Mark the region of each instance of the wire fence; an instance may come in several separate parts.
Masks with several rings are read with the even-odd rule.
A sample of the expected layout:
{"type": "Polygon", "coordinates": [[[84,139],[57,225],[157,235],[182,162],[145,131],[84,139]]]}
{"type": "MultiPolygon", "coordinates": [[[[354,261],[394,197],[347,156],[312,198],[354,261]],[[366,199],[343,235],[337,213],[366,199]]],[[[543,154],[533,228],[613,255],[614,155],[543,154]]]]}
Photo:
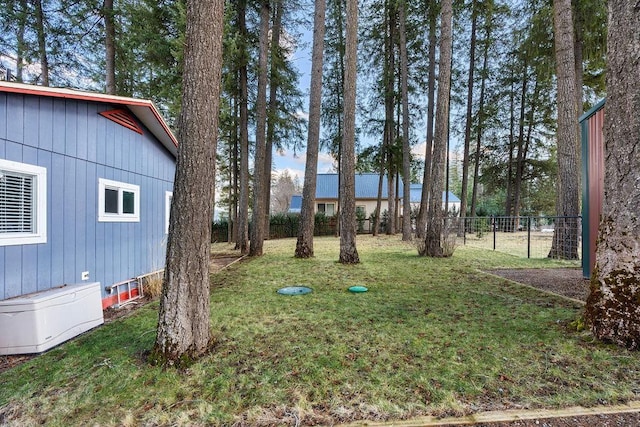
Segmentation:
{"type": "Polygon", "coordinates": [[[494,217],[465,217],[452,219],[456,224],[458,242],[468,246],[508,253],[517,256],[531,258],[553,258],[571,260],[577,260],[581,258],[581,216],[561,217],[494,217]]]}
{"type": "MultiPolygon", "coordinates": [[[[456,244],[508,253],[516,256],[530,258],[552,258],[570,260],[580,260],[582,251],[581,216],[561,217],[517,217],[493,216],[491,217],[448,217],[446,229],[449,238],[456,235],[456,244]]],[[[299,225],[299,216],[289,215],[271,221],[269,232],[269,239],[290,238],[297,236],[299,225]]],[[[338,235],[338,218],[321,216],[316,219],[314,231],[315,236],[338,235]]],[[[227,241],[229,223],[214,224],[212,231],[212,242],[223,242],[227,241]]],[[[370,219],[358,219],[356,225],[357,234],[371,234],[374,225],[370,219]]],[[[380,232],[385,233],[385,224],[381,224],[380,232]]]]}

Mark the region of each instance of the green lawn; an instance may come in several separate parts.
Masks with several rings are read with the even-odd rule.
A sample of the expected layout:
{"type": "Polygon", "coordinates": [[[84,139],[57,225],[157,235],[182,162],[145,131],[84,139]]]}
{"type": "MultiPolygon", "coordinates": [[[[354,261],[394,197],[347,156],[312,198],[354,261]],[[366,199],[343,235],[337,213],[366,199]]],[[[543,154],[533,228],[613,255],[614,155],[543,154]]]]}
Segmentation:
{"type": "MultiPolygon", "coordinates": [[[[0,424],[25,425],[45,422],[51,425],[229,425],[328,424],[364,419],[396,419],[428,414],[449,415],[503,408],[612,404],[640,398],[640,354],[594,342],[587,332],[577,332],[568,325],[580,316],[582,308],[572,303],[480,272],[479,268],[514,267],[541,268],[568,265],[548,260],[527,260],[489,251],[460,247],[450,259],[419,258],[414,247],[400,242],[398,238],[358,236],[361,264],[347,267],[337,263],[339,239],[316,238],[316,258],[302,261],[292,258],[296,240],[267,241],[263,258],[237,263],[212,277],[211,328],[216,341],[212,353],[184,371],[148,366],[143,355],[154,343],[158,303],[148,304],[133,315],[104,326],[0,375],[0,424]],[[313,287],[313,293],[303,296],[281,296],[275,292],[279,287],[299,284],[313,287]],[[371,291],[353,295],[345,290],[351,285],[366,285],[371,291]]],[[[213,249],[229,251],[229,246],[215,245],[213,249]]]]}

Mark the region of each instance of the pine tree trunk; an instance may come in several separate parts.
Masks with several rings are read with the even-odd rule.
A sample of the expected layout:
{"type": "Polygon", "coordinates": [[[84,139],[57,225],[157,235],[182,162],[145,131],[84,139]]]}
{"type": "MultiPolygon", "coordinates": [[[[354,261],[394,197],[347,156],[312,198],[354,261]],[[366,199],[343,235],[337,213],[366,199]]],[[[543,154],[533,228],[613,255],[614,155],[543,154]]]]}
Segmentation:
{"type": "Polygon", "coordinates": [[[564,259],[578,259],[578,222],[576,218],[579,214],[578,163],[576,146],[578,142],[577,127],[576,95],[575,94],[576,84],[572,13],[570,0],[554,0],[554,25],[556,60],[558,119],[557,134],[558,162],[557,201],[556,209],[558,218],[555,226],[552,247],[548,257],[564,259]]]}
{"type": "Polygon", "coordinates": [[[449,96],[451,81],[452,39],[452,0],[441,0],[441,33],[437,105],[434,137],[433,160],[429,196],[429,209],[427,217],[427,227],[423,254],[432,257],[440,257],[444,256],[442,245],[443,219],[442,206],[442,195],[444,187],[444,179],[447,151],[449,119],[449,96]]]}
{"type": "Polygon", "coordinates": [[[115,33],[113,0],[104,0],[102,11],[104,19],[105,31],[105,54],[106,66],[105,70],[106,74],[106,94],[116,94],[115,69],[115,33]]]}
{"type": "Polygon", "coordinates": [[[238,0],[236,5],[238,24],[240,36],[240,44],[239,83],[240,98],[239,113],[240,164],[239,197],[239,201],[236,249],[240,250],[241,254],[247,254],[249,249],[249,218],[248,214],[249,202],[249,160],[248,119],[248,73],[247,66],[248,56],[246,44],[247,40],[246,13],[246,0],[238,0]]]}
{"type": "Polygon", "coordinates": [[[421,239],[425,238],[428,208],[429,186],[431,178],[432,155],[433,141],[433,128],[435,107],[436,67],[436,56],[437,40],[436,36],[437,26],[437,14],[435,10],[435,3],[430,4],[429,19],[429,55],[428,87],[427,124],[427,132],[426,139],[425,160],[421,198],[421,202],[418,217],[416,221],[416,237],[421,239]]]}
{"type": "Polygon", "coordinates": [[[380,148],[380,157],[379,172],[376,204],[375,215],[373,227],[373,236],[377,236],[379,234],[381,221],[381,213],[382,201],[383,187],[385,167],[384,157],[384,142],[382,142],[380,148]]]}
{"type": "Polygon", "coordinates": [[[395,66],[395,10],[391,1],[385,2],[386,12],[386,18],[385,57],[383,74],[385,85],[384,97],[385,107],[385,121],[384,134],[385,156],[387,160],[387,209],[388,217],[385,230],[388,235],[395,234],[393,183],[393,155],[392,153],[395,136],[394,131],[394,110],[395,98],[394,88],[395,66]]]}
{"type": "MultiPolygon", "coordinates": [[[[464,147],[463,155],[462,176],[462,187],[461,194],[460,215],[466,217],[468,192],[469,160],[471,137],[471,131],[473,118],[472,113],[473,103],[474,81],[476,41],[477,16],[476,5],[476,0],[472,0],[472,22],[470,40],[470,56],[468,73],[467,102],[464,147]]],[[[458,231],[458,235],[462,236],[465,230],[461,227],[458,231]]]]}
{"type": "Polygon", "coordinates": [[[26,0],[20,0],[18,4],[20,8],[17,13],[16,50],[16,80],[21,83],[23,82],[23,71],[25,63],[25,56],[27,48],[25,37],[27,16],[28,13],[26,0]]]}
{"type": "Polygon", "coordinates": [[[640,24],[640,15],[636,4],[627,0],[608,0],[609,16],[607,44],[607,68],[606,75],[607,99],[604,127],[605,157],[604,200],[596,256],[596,264],[591,284],[591,293],[587,301],[586,318],[595,337],[635,350],[640,349],[640,220],[637,215],[640,204],[640,133],[640,123],[638,116],[640,105],[637,88],[640,65],[639,61],[629,59],[640,57],[640,45],[637,41],[640,24]]]}
{"type": "Polygon", "coordinates": [[[38,42],[38,49],[40,62],[42,83],[43,86],[49,86],[49,67],[46,43],[46,36],[44,22],[44,14],[42,4],[42,0],[34,0],[34,3],[36,15],[36,30],[38,42]]]}
{"type": "Polygon", "coordinates": [[[272,160],[274,137],[278,112],[278,72],[280,52],[280,40],[282,25],[282,11],[283,9],[282,0],[273,0],[274,13],[273,24],[271,32],[271,40],[270,53],[271,59],[270,63],[269,102],[267,116],[266,151],[265,152],[265,180],[267,187],[265,194],[265,205],[266,207],[264,228],[265,238],[269,238],[270,234],[271,181],[272,175],[272,160]]]}
{"type": "Polygon", "coordinates": [[[306,153],[305,173],[300,223],[300,227],[296,244],[295,257],[300,258],[308,258],[314,256],[313,239],[315,220],[315,199],[317,179],[317,168],[320,134],[322,91],[322,76],[325,26],[326,0],[315,0],[312,63],[310,90],[308,136],[306,153]]]}
{"type": "Polygon", "coordinates": [[[266,101],[268,57],[268,43],[270,12],[270,0],[261,0],[260,17],[259,56],[258,77],[258,83],[256,103],[256,145],[254,161],[254,175],[253,210],[249,256],[261,256],[263,252],[263,245],[265,237],[264,216],[268,208],[265,204],[266,200],[266,193],[269,189],[269,182],[265,182],[266,137],[266,118],[267,108],[266,101]]]}
{"type": "Polygon", "coordinates": [[[412,237],[411,212],[410,187],[411,179],[411,157],[410,146],[409,123],[408,81],[408,66],[407,45],[406,22],[406,0],[401,0],[399,4],[399,23],[401,82],[402,114],[402,124],[403,158],[402,164],[403,170],[402,174],[403,178],[402,241],[410,241],[412,237]]]}
{"type": "Polygon", "coordinates": [[[187,22],[185,42],[182,107],[178,127],[178,138],[180,142],[171,211],[171,218],[164,279],[160,305],[157,335],[152,359],[158,363],[181,364],[207,351],[209,342],[209,299],[210,279],[209,274],[211,221],[214,206],[215,164],[221,69],[222,63],[222,43],[224,2],[220,0],[201,2],[197,0],[188,0],[186,4],[187,22]]]}
{"type": "Polygon", "coordinates": [[[474,170],[472,191],[471,204],[471,216],[476,217],[478,191],[479,169],[481,158],[481,145],[484,126],[484,117],[485,113],[484,109],[485,101],[485,95],[486,81],[488,77],[488,54],[490,39],[491,25],[490,21],[491,17],[489,16],[485,18],[490,22],[485,22],[486,31],[483,52],[483,62],[481,74],[480,95],[478,105],[478,123],[476,133],[476,144],[474,170]]]}
{"type": "Polygon", "coordinates": [[[359,258],[356,246],[355,179],[355,120],[357,65],[358,0],[347,0],[346,21],[344,99],[344,132],[341,147],[341,160],[340,211],[340,249],[339,262],[345,264],[352,264],[359,263],[359,258]]]}

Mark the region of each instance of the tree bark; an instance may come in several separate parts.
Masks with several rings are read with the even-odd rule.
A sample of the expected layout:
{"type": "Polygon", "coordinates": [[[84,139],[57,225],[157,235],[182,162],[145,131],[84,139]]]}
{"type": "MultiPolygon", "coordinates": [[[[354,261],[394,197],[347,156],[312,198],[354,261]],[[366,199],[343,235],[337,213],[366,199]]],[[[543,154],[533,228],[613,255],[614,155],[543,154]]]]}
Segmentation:
{"type": "Polygon", "coordinates": [[[26,0],[20,0],[17,4],[20,8],[17,12],[17,20],[16,45],[16,80],[21,83],[23,82],[23,72],[25,60],[25,55],[27,50],[27,46],[25,38],[27,14],[28,13],[26,0]]]}
{"type": "Polygon", "coordinates": [[[576,84],[572,12],[570,0],[554,0],[554,27],[557,83],[558,111],[557,141],[558,149],[557,217],[552,247],[548,257],[566,259],[578,259],[578,223],[577,218],[579,214],[578,163],[576,146],[578,139],[576,122],[578,118],[576,107],[576,84]]]}
{"type": "Polygon", "coordinates": [[[384,148],[385,144],[383,139],[380,146],[380,153],[379,172],[376,203],[375,215],[372,234],[375,236],[379,235],[381,220],[381,213],[382,201],[383,187],[385,167],[385,160],[384,148]]]}
{"type": "Polygon", "coordinates": [[[36,30],[38,42],[38,48],[41,71],[42,85],[45,86],[50,86],[49,77],[49,67],[46,40],[46,36],[44,24],[44,14],[42,4],[42,0],[34,0],[35,11],[36,15],[36,30]]]}
{"type": "Polygon", "coordinates": [[[268,43],[270,12],[270,0],[261,1],[260,20],[258,84],[256,103],[256,145],[254,161],[254,175],[253,210],[249,256],[261,256],[263,252],[263,245],[265,237],[264,216],[268,208],[265,204],[266,200],[266,193],[269,189],[269,183],[265,181],[265,175],[266,143],[265,139],[266,125],[266,102],[268,55],[268,43]]]}
{"type": "Polygon", "coordinates": [[[315,199],[317,180],[317,168],[320,134],[322,91],[322,76],[325,26],[326,0],[315,0],[312,63],[310,89],[308,134],[304,184],[301,211],[301,220],[295,251],[295,258],[308,258],[314,256],[313,239],[315,220],[315,199]]]}
{"type": "Polygon", "coordinates": [[[359,263],[359,257],[356,246],[355,177],[355,116],[357,68],[358,18],[358,0],[347,0],[346,21],[344,99],[344,127],[343,140],[341,146],[341,159],[340,212],[340,249],[339,262],[345,264],[352,264],[359,263]]]}
{"type": "Polygon", "coordinates": [[[181,364],[207,351],[209,342],[210,288],[209,268],[211,225],[214,203],[216,145],[218,129],[219,100],[222,59],[222,43],[224,2],[220,0],[201,2],[197,0],[186,0],[187,22],[185,41],[182,107],[178,128],[178,138],[180,142],[171,211],[171,218],[162,295],[160,301],[159,319],[153,359],[158,363],[181,364]]]}
{"type": "Polygon", "coordinates": [[[586,308],[586,319],[594,335],[599,339],[610,342],[635,350],[640,349],[640,220],[637,215],[640,204],[640,168],[640,123],[638,116],[640,105],[637,89],[637,80],[640,73],[640,46],[638,32],[640,25],[640,15],[637,3],[624,0],[609,0],[606,79],[607,101],[604,123],[605,157],[604,200],[596,256],[596,264],[591,284],[591,291],[586,308]]]}
{"type": "Polygon", "coordinates": [[[471,203],[471,216],[475,218],[477,209],[478,184],[479,176],[479,169],[481,158],[481,145],[484,126],[484,119],[485,113],[484,109],[486,81],[488,77],[488,54],[491,30],[490,15],[484,18],[490,22],[485,22],[486,31],[483,52],[483,62],[481,74],[480,94],[478,104],[478,114],[477,112],[478,121],[476,133],[476,144],[474,170],[471,203]]]}
{"type": "Polygon", "coordinates": [[[395,234],[394,201],[393,174],[393,148],[395,136],[394,129],[394,110],[395,98],[394,88],[395,66],[395,11],[392,1],[385,1],[386,13],[386,18],[385,57],[383,74],[385,85],[384,97],[385,107],[385,118],[384,137],[385,155],[387,162],[387,213],[386,234],[390,235],[395,234]]]}
{"type": "Polygon", "coordinates": [[[273,142],[275,131],[278,112],[278,67],[280,67],[280,39],[282,27],[282,11],[283,9],[282,0],[273,0],[274,15],[273,24],[271,32],[270,60],[269,101],[267,115],[266,150],[265,151],[265,180],[266,184],[265,199],[265,203],[264,230],[265,238],[269,238],[270,232],[271,189],[273,142]]]}
{"type": "Polygon", "coordinates": [[[247,66],[248,56],[246,44],[247,40],[246,13],[246,0],[238,0],[236,5],[238,25],[240,36],[240,57],[238,66],[239,78],[240,101],[239,110],[239,118],[240,160],[239,201],[236,249],[240,250],[241,254],[247,254],[249,249],[249,218],[248,214],[249,202],[249,151],[248,128],[248,73],[247,66]]]}
{"type": "Polygon", "coordinates": [[[430,4],[429,19],[429,54],[428,89],[427,122],[427,132],[426,137],[425,160],[421,198],[421,202],[418,217],[416,221],[416,237],[421,238],[425,238],[428,208],[429,186],[431,178],[432,155],[433,145],[433,128],[435,107],[436,59],[437,37],[436,39],[437,23],[437,14],[435,10],[435,3],[430,4]]]}
{"type": "MultiPolygon", "coordinates": [[[[471,138],[471,131],[473,118],[472,114],[473,104],[474,80],[476,42],[477,15],[476,0],[472,0],[472,22],[470,40],[470,57],[469,61],[466,115],[465,133],[463,157],[462,174],[462,187],[461,194],[460,215],[465,218],[467,209],[468,187],[469,163],[469,158],[471,138]]],[[[464,231],[461,222],[461,227],[458,231],[460,236],[464,231]]]]}
{"type": "Polygon", "coordinates": [[[105,25],[105,54],[106,66],[105,70],[106,74],[106,93],[116,95],[115,68],[115,33],[113,0],[104,0],[102,11],[105,25]]]}
{"type": "Polygon", "coordinates": [[[442,206],[442,196],[444,185],[444,180],[449,121],[449,96],[451,80],[452,42],[452,0],[441,0],[441,30],[437,109],[436,114],[432,169],[429,196],[429,209],[427,219],[427,226],[423,256],[440,257],[444,256],[442,245],[443,219],[442,206]]]}
{"type": "Polygon", "coordinates": [[[407,45],[406,22],[406,0],[400,0],[399,5],[399,23],[401,82],[402,114],[402,125],[403,157],[402,164],[403,170],[402,174],[403,180],[403,198],[402,241],[410,241],[412,237],[411,210],[410,190],[411,176],[411,153],[409,129],[409,113],[408,90],[408,64],[407,45]]]}

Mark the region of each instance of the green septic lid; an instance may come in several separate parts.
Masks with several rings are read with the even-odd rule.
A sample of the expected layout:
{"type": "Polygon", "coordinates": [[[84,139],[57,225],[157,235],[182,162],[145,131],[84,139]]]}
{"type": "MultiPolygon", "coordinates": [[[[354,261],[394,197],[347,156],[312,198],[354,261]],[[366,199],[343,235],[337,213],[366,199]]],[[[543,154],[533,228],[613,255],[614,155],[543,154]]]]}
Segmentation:
{"type": "Polygon", "coordinates": [[[312,292],[312,289],[308,287],[302,286],[293,286],[289,287],[285,287],[278,290],[277,293],[283,295],[303,295],[312,292]]]}
{"type": "Polygon", "coordinates": [[[367,290],[369,289],[363,286],[353,286],[348,289],[348,290],[353,293],[361,293],[369,291],[367,290]]]}

